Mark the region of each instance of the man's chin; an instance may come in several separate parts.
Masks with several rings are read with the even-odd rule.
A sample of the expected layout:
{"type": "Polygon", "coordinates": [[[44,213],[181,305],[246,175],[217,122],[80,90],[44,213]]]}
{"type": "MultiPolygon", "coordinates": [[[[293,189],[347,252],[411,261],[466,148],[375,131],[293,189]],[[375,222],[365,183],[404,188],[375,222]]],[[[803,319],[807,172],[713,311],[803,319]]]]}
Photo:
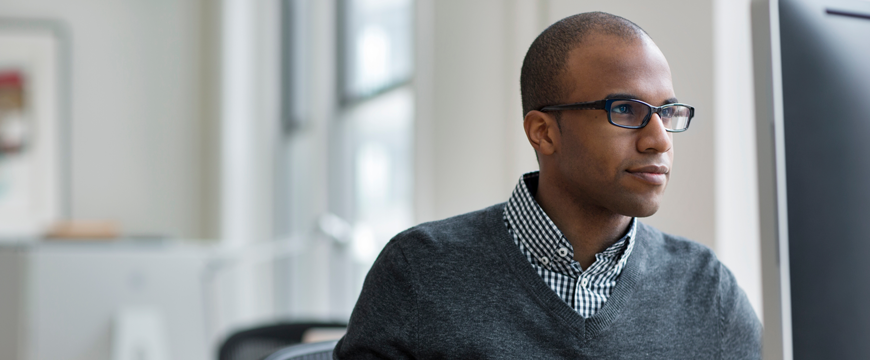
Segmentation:
{"type": "Polygon", "coordinates": [[[632,199],[622,204],[622,205],[617,213],[627,216],[640,218],[652,216],[657,212],[660,206],[660,196],[656,196],[653,198],[632,199]]]}
{"type": "Polygon", "coordinates": [[[655,208],[647,209],[643,209],[637,212],[636,215],[631,215],[634,217],[642,218],[647,217],[654,215],[657,211],[658,210],[658,206],[653,207],[655,208]]]}

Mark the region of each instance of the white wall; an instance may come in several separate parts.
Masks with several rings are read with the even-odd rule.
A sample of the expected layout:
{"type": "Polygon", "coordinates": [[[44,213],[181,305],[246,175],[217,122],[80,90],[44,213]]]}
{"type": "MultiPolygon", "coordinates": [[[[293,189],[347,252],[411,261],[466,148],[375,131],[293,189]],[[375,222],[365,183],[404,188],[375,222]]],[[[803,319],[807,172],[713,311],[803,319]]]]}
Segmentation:
{"type": "Polygon", "coordinates": [[[202,103],[202,63],[208,59],[203,59],[202,2],[198,0],[122,1],[99,0],[0,0],[0,17],[57,19],[67,24],[72,42],[71,180],[72,198],[71,210],[73,218],[118,220],[126,233],[199,237],[205,232],[202,207],[204,178],[203,174],[202,103]]]}
{"type": "Polygon", "coordinates": [[[760,319],[764,319],[762,313],[760,235],[758,211],[759,198],[757,180],[755,118],[752,51],[750,19],[750,0],[715,0],[714,5],[714,60],[715,70],[714,91],[715,99],[716,185],[716,247],[717,254],[733,273],[746,293],[760,319]]]}
{"type": "Polygon", "coordinates": [[[526,16],[527,11],[537,12],[538,8],[534,2],[493,0],[471,2],[418,0],[418,16],[416,98],[416,172],[415,187],[416,215],[418,222],[443,218],[478,209],[507,200],[519,176],[524,172],[537,169],[533,151],[527,144],[522,128],[522,114],[519,93],[519,71],[526,48],[541,29],[536,18],[526,16]]]}
{"type": "MultiPolygon", "coordinates": [[[[222,245],[237,250],[241,260],[249,258],[245,252],[255,244],[273,240],[273,182],[278,131],[279,101],[280,94],[279,75],[280,53],[279,49],[280,9],[277,1],[225,0],[219,3],[220,31],[217,35],[220,40],[219,151],[219,197],[220,214],[218,218],[219,236],[222,245]]],[[[237,266],[228,270],[232,279],[225,295],[231,299],[218,328],[270,320],[274,311],[272,269],[270,261],[252,266],[237,266]]]]}

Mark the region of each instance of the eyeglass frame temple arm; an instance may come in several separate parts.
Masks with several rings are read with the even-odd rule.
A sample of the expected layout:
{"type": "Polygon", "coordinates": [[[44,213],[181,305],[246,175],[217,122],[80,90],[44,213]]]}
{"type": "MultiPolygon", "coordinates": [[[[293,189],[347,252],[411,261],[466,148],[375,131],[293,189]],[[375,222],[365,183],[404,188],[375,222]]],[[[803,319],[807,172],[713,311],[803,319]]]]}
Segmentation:
{"type": "Polygon", "coordinates": [[[546,106],[539,109],[538,111],[545,112],[551,111],[570,110],[602,110],[606,109],[606,105],[607,99],[601,100],[589,102],[561,105],[546,106]]]}

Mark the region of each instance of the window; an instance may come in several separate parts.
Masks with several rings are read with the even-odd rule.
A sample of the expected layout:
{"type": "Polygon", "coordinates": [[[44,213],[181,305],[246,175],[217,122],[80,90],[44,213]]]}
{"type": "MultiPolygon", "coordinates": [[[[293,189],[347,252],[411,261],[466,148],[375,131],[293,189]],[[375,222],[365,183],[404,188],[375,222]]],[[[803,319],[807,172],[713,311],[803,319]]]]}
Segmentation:
{"type": "Polygon", "coordinates": [[[409,81],[413,70],[412,51],[412,0],[342,0],[340,10],[341,101],[345,104],[371,97],[409,81]]]}

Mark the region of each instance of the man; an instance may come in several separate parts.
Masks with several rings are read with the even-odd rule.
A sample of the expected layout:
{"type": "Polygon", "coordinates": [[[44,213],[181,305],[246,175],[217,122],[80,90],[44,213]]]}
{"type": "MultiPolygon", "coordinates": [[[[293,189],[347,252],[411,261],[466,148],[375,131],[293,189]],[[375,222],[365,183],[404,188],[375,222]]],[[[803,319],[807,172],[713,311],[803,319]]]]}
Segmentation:
{"type": "Polygon", "coordinates": [[[674,151],[672,133],[687,130],[695,109],[676,101],[669,67],[662,53],[644,31],[627,19],[604,13],[585,13],[565,18],[545,30],[532,44],[522,65],[521,82],[525,132],[540,161],[540,171],[523,175],[507,203],[440,221],[423,224],[401,233],[387,245],[372,268],[349,323],[348,333],[335,348],[335,358],[502,358],[749,359],[760,358],[760,323],[733,277],[708,248],[685,239],[662,233],[635,220],[656,213],[670,175],[674,151]]]}

